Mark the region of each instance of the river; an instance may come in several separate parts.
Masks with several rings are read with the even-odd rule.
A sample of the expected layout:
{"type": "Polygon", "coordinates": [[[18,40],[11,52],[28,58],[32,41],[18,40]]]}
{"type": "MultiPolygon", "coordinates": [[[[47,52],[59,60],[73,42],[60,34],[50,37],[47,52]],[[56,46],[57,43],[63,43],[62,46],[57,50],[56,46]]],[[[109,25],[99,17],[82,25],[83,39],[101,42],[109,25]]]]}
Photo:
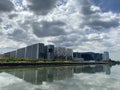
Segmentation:
{"type": "Polygon", "coordinates": [[[79,66],[68,66],[50,67],[40,67],[18,68],[5,68],[0,69],[0,90],[120,90],[120,66],[116,65],[117,66],[103,65],[81,65],[79,66]]]}

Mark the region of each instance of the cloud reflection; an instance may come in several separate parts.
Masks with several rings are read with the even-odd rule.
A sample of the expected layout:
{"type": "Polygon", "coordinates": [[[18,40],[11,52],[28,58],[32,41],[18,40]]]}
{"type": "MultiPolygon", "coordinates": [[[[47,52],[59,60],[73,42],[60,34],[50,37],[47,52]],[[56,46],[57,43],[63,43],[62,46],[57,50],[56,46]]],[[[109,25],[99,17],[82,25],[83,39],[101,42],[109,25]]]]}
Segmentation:
{"type": "Polygon", "coordinates": [[[32,69],[12,70],[8,72],[7,69],[5,72],[1,72],[0,75],[0,90],[119,90],[120,80],[119,76],[120,74],[118,71],[115,71],[117,67],[113,68],[115,74],[117,74],[118,75],[110,74],[110,67],[108,66],[99,66],[93,65],[95,66],[85,66],[67,67],[46,67],[36,68],[32,69]],[[115,77],[116,76],[118,77],[115,77]],[[36,77],[38,78],[35,78],[36,77]]]}

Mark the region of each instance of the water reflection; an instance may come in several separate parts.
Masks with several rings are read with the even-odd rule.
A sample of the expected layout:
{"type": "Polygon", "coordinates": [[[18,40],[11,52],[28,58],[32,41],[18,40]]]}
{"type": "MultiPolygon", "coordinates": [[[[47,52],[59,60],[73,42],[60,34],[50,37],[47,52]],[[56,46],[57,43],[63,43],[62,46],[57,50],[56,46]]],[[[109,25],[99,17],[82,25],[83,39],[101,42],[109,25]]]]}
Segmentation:
{"type": "Polygon", "coordinates": [[[64,80],[68,78],[72,78],[74,75],[75,74],[86,73],[90,74],[99,73],[104,73],[108,75],[110,75],[111,71],[110,70],[111,67],[108,65],[92,65],[88,66],[76,66],[72,67],[74,66],[58,67],[46,67],[36,68],[24,69],[20,69],[4,70],[4,72],[6,72],[8,74],[12,75],[18,78],[23,80],[28,83],[36,85],[41,85],[44,81],[47,82],[53,82],[57,80],[64,80]]]}
{"type": "Polygon", "coordinates": [[[104,72],[109,75],[110,75],[110,68],[112,68],[108,65],[91,65],[89,66],[80,66],[82,67],[78,66],[80,67],[75,67],[74,69],[74,73],[91,73],[104,72]]]}

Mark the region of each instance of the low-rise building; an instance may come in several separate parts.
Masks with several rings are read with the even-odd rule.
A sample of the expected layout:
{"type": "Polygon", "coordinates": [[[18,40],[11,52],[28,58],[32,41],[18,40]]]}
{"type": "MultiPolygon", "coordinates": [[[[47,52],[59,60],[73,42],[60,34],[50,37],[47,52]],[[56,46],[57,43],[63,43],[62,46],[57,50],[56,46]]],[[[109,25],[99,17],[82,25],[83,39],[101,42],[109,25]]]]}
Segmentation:
{"type": "Polygon", "coordinates": [[[45,47],[45,58],[49,60],[55,59],[54,58],[54,45],[48,45],[46,46],[45,47]]]}
{"type": "Polygon", "coordinates": [[[102,54],[101,53],[87,52],[74,52],[73,55],[74,60],[77,59],[82,58],[82,61],[84,58],[84,61],[89,61],[93,60],[98,61],[102,60],[102,54]]]}
{"type": "Polygon", "coordinates": [[[104,52],[102,56],[103,60],[109,60],[109,52],[104,52]]]}
{"type": "Polygon", "coordinates": [[[62,47],[55,47],[54,53],[55,57],[55,59],[58,59],[69,60],[73,59],[73,50],[68,48],[62,47]]]}

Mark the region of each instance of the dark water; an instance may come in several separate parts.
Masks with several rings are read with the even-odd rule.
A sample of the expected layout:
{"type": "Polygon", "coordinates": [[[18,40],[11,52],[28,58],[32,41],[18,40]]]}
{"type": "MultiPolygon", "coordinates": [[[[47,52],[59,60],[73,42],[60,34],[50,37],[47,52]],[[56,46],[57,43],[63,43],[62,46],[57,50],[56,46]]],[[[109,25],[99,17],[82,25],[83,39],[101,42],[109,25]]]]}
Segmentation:
{"type": "Polygon", "coordinates": [[[89,66],[70,66],[52,67],[48,67],[30,68],[26,68],[8,69],[0,69],[0,90],[120,90],[120,66],[99,65],[98,65],[93,65],[89,66]]]}

